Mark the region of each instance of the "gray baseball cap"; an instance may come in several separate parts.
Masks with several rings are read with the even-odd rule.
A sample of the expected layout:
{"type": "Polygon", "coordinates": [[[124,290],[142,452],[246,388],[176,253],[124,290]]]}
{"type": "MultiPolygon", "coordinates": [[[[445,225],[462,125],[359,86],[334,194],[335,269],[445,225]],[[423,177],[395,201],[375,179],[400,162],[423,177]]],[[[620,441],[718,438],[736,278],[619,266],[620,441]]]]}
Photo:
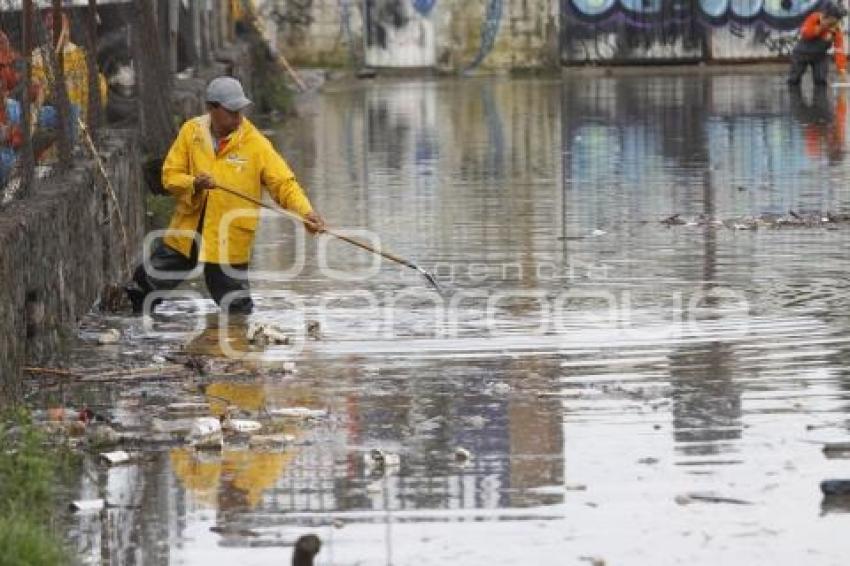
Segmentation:
{"type": "Polygon", "coordinates": [[[241,83],[237,79],[230,77],[224,76],[213,79],[209,84],[206,91],[206,101],[218,103],[226,109],[234,112],[243,110],[253,102],[245,96],[241,83]]]}

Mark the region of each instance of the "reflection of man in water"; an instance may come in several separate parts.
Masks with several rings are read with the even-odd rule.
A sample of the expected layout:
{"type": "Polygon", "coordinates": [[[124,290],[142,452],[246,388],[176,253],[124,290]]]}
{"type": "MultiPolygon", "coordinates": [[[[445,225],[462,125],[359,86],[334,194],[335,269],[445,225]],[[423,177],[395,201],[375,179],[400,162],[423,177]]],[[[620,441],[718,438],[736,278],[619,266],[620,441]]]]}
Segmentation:
{"type": "Polygon", "coordinates": [[[799,88],[791,88],[791,106],[794,117],[802,126],[805,143],[806,153],[809,157],[818,158],[826,154],[831,164],[843,160],[846,134],[847,108],[846,94],[840,90],[835,96],[834,102],[830,100],[826,87],[814,88],[811,104],[807,101],[799,88]]]}

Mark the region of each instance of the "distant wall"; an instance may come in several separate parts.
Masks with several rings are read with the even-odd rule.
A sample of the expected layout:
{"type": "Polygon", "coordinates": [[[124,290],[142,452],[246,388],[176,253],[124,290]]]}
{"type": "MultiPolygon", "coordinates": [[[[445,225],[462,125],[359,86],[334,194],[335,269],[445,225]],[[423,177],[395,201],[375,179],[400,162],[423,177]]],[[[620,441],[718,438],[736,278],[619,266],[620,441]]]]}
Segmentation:
{"type": "Polygon", "coordinates": [[[504,69],[554,67],[560,64],[726,61],[771,59],[788,56],[803,18],[819,5],[820,0],[564,0],[259,0],[265,18],[277,27],[277,47],[297,64],[307,66],[370,66],[380,68],[436,68],[452,72],[473,68],[504,69]]]}
{"type": "MultiPolygon", "coordinates": [[[[61,349],[62,344],[80,317],[90,310],[106,285],[119,283],[126,279],[124,254],[118,217],[92,162],[83,161],[69,173],[37,182],[31,196],[11,203],[0,211],[0,403],[16,398],[20,392],[22,369],[26,363],[50,363],[61,349]]],[[[131,262],[144,233],[144,190],[141,183],[138,138],[133,132],[104,131],[100,145],[108,174],[115,190],[126,228],[131,262]]]]}
{"type": "Polygon", "coordinates": [[[557,63],[559,0],[259,0],[258,4],[267,19],[277,24],[278,36],[277,48],[299,65],[369,66],[383,68],[414,68],[425,67],[461,70],[481,65],[486,68],[535,67],[557,63]]]}
{"type": "Polygon", "coordinates": [[[569,64],[592,62],[721,61],[775,58],[787,55],[793,46],[798,28],[805,16],[819,5],[820,0],[696,0],[689,2],[674,0],[562,0],[561,54],[563,62],[569,64]]]}

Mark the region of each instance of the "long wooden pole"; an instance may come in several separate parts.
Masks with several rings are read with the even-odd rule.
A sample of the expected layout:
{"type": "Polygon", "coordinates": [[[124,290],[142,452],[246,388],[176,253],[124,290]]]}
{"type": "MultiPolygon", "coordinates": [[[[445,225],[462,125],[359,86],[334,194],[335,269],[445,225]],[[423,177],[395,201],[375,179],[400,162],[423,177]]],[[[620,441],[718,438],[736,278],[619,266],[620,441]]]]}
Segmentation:
{"type": "MultiPolygon", "coordinates": [[[[305,93],[308,89],[307,86],[285,57],[279,50],[274,54],[278,61],[290,75],[300,90],[305,93]]],[[[264,25],[253,11],[249,3],[243,0],[243,4],[246,8],[246,12],[250,14],[249,18],[251,23],[254,27],[261,38],[265,38],[266,30],[264,25]]]]}
{"type": "MultiPolygon", "coordinates": [[[[366,243],[344,235],[327,228],[324,228],[322,232],[360,248],[374,254],[376,254],[394,262],[417,271],[425,277],[438,291],[442,291],[434,276],[430,273],[417,265],[412,261],[385,250],[377,249],[366,243]]],[[[294,213],[285,209],[273,207],[251,196],[237,190],[216,184],[216,188],[243,199],[256,205],[312,226],[309,221],[294,213]]]]}

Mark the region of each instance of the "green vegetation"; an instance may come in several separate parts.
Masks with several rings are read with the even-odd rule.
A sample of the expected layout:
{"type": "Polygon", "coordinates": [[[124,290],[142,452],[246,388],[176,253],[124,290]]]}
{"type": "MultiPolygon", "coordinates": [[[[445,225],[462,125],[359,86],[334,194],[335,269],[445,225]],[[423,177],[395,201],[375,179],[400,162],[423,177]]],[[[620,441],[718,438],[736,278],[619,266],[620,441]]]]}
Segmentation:
{"type": "Polygon", "coordinates": [[[293,101],[293,94],[287,86],[282,70],[270,53],[265,41],[253,30],[247,34],[246,40],[250,41],[254,80],[254,102],[257,110],[262,113],[275,112],[286,114],[291,112],[293,101]]]}
{"type": "Polygon", "coordinates": [[[175,201],[173,197],[169,195],[155,195],[148,193],[146,197],[146,205],[147,215],[146,226],[148,230],[163,229],[168,227],[175,205],[175,201]]]}
{"type": "Polygon", "coordinates": [[[69,560],[60,538],[55,531],[56,485],[70,470],[75,458],[65,449],[50,446],[44,433],[34,426],[26,412],[19,410],[3,416],[0,426],[0,566],[51,566],[68,563],[69,560]]]}

